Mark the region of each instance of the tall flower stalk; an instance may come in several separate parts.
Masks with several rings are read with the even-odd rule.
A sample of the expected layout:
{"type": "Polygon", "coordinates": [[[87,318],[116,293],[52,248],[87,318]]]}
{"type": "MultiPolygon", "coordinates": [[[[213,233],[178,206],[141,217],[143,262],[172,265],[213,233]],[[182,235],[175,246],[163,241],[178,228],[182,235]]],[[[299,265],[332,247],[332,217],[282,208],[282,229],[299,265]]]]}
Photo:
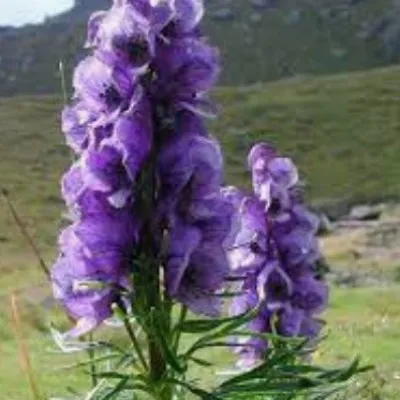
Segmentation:
{"type": "Polygon", "coordinates": [[[60,235],[61,254],[52,271],[54,293],[77,323],[64,337],[73,338],[86,334],[110,317],[116,305],[124,314],[132,311],[147,333],[149,366],[149,375],[156,383],[165,376],[166,361],[152,325],[164,333],[167,343],[172,340],[170,307],[174,299],[196,313],[214,316],[219,315],[221,302],[216,293],[222,286],[229,271],[228,259],[224,251],[224,242],[230,231],[233,208],[221,193],[222,156],[217,142],[208,135],[201,117],[212,113],[213,108],[205,93],[216,83],[219,72],[218,52],[208,44],[198,28],[204,10],[202,2],[191,0],[150,2],[146,0],[114,1],[110,11],[94,13],[89,22],[87,44],[92,53],[76,67],[74,78],[74,101],[63,111],[63,129],[68,143],[77,155],[77,160],[62,179],[62,192],[75,220],[60,235]]]}
{"type": "MultiPolygon", "coordinates": [[[[76,68],[73,79],[74,94],[72,103],[63,110],[62,127],[67,143],[76,155],[74,163],[62,178],[62,193],[70,212],[72,223],[62,231],[59,241],[60,253],[51,273],[55,296],[64,306],[75,325],[58,340],[68,342],[87,334],[111,318],[117,318],[125,328],[133,349],[123,350],[115,369],[122,368],[122,372],[102,376],[116,378],[117,382],[105,398],[109,399],[123,391],[145,391],[156,399],[169,400],[186,390],[202,398],[221,398],[238,389],[230,382],[210,394],[188,382],[186,376],[190,363],[206,364],[194,355],[198,350],[221,346],[232,347],[247,361],[238,365],[247,369],[273,355],[274,344],[279,341],[278,351],[288,350],[288,341],[283,348],[278,335],[315,338],[320,324],[314,317],[326,304],[326,286],[316,279],[313,267],[320,257],[316,247],[314,218],[296,198],[297,172],[289,160],[280,158],[264,145],[259,145],[250,154],[255,196],[245,196],[235,189],[222,187],[223,157],[218,143],[207,131],[203,118],[214,114],[214,107],[206,95],[216,82],[220,71],[218,51],[210,45],[199,27],[204,11],[202,0],[115,0],[110,10],[93,13],[88,25],[87,46],[90,53],[76,68]],[[232,281],[236,281],[232,317],[220,318],[224,298],[231,296],[228,291],[232,281]],[[183,350],[180,345],[181,335],[197,334],[192,346],[183,350]],[[205,315],[208,319],[187,319],[191,314],[205,315]],[[134,367],[135,375],[125,373],[128,366],[134,367]],[[173,308],[180,307],[180,317],[176,318],[173,308]],[[137,336],[138,325],[144,334],[137,336]]],[[[301,345],[290,343],[290,356],[285,362],[293,364],[301,345]]],[[[304,370],[293,368],[300,392],[304,370]]],[[[322,377],[313,387],[326,383],[322,377]]],[[[338,375],[332,381],[344,379],[338,375]]],[[[310,368],[307,373],[318,373],[310,368]]]]}

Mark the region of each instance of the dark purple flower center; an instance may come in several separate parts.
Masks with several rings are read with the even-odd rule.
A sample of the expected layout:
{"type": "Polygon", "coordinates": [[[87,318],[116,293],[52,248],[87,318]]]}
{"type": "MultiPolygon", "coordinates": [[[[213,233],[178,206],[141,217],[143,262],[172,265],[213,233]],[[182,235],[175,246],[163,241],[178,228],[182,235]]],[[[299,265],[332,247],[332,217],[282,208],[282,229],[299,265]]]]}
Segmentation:
{"type": "Polygon", "coordinates": [[[106,86],[104,91],[100,94],[100,98],[105,102],[108,108],[112,109],[116,108],[121,104],[122,100],[122,98],[120,94],[116,88],[112,85],[111,85],[107,87],[106,86]]]}
{"type": "Polygon", "coordinates": [[[282,208],[282,206],[280,200],[277,198],[272,198],[271,201],[270,205],[268,210],[271,216],[276,216],[281,212],[282,208]]]}
{"type": "Polygon", "coordinates": [[[148,40],[140,36],[135,36],[135,37],[128,39],[128,41],[126,37],[118,37],[114,39],[114,46],[126,56],[130,62],[136,66],[141,66],[148,62],[150,57],[150,49],[148,40]]]}
{"type": "Polygon", "coordinates": [[[265,254],[265,252],[258,243],[254,241],[255,242],[251,242],[250,246],[250,250],[255,254],[261,254],[259,255],[265,254]]]}
{"type": "Polygon", "coordinates": [[[268,283],[267,284],[266,291],[268,295],[268,298],[273,301],[283,301],[287,300],[288,294],[288,287],[287,282],[286,282],[279,276],[277,276],[277,273],[273,273],[268,283]]]}

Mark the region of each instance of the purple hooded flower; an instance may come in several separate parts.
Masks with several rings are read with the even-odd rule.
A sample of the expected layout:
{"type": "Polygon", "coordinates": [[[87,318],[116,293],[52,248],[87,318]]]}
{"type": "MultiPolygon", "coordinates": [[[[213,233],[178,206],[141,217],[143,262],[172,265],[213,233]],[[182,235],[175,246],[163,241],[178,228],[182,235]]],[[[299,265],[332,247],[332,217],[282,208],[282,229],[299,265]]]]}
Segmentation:
{"type": "Polygon", "coordinates": [[[175,0],[174,3],[176,15],[174,19],[175,19],[176,23],[183,32],[187,32],[191,31],[197,27],[204,15],[204,4],[203,0],[175,0]]]}
{"type": "Polygon", "coordinates": [[[61,253],[52,271],[52,278],[55,297],[62,302],[71,317],[77,320],[77,325],[67,334],[72,337],[78,336],[90,331],[111,315],[111,306],[120,294],[120,288],[128,286],[126,277],[130,267],[130,257],[136,238],[137,227],[128,210],[119,210],[112,208],[100,195],[96,196],[89,194],[81,200],[81,219],[63,231],[60,237],[60,247],[61,253]]]}
{"type": "Polygon", "coordinates": [[[253,180],[253,187],[255,195],[262,201],[266,203],[267,208],[273,199],[279,200],[283,206],[287,206],[289,190],[295,186],[298,182],[298,173],[296,167],[290,159],[286,158],[278,157],[273,149],[266,144],[257,144],[251,151],[248,158],[249,166],[252,172],[253,180]]]}
{"type": "Polygon", "coordinates": [[[193,200],[187,197],[184,190],[180,201],[169,217],[169,240],[168,255],[166,263],[166,283],[167,293],[189,307],[193,312],[212,316],[218,315],[221,303],[217,293],[223,286],[229,272],[229,264],[225,248],[225,243],[232,228],[233,206],[218,192],[193,200]]]}
{"type": "Polygon", "coordinates": [[[220,149],[215,141],[201,135],[190,134],[189,132],[183,132],[172,137],[170,141],[166,144],[160,153],[158,163],[158,168],[161,177],[160,196],[161,200],[160,207],[164,212],[168,212],[172,207],[176,205],[179,199],[179,195],[185,190],[185,198],[188,202],[195,197],[201,197],[211,193],[219,191],[222,178],[221,167],[222,169],[222,157],[220,149]]]}
{"type": "Polygon", "coordinates": [[[208,101],[204,98],[204,94],[214,86],[218,79],[220,71],[219,53],[216,49],[208,45],[204,40],[193,37],[184,37],[168,42],[160,42],[157,51],[157,55],[155,62],[158,79],[156,89],[157,95],[163,98],[167,98],[176,110],[188,109],[201,115],[208,114],[208,110],[211,106],[208,101]]]}
{"type": "Polygon", "coordinates": [[[77,67],[74,74],[73,84],[75,91],[75,96],[80,100],[95,113],[114,111],[129,102],[130,96],[132,96],[136,87],[136,77],[133,69],[122,69],[117,66],[113,67],[106,64],[97,57],[91,56],[82,61],[77,67]]]}
{"type": "Polygon", "coordinates": [[[72,107],[68,106],[62,111],[62,130],[65,135],[67,143],[78,155],[87,147],[89,139],[89,124],[96,120],[99,117],[89,109],[82,103],[79,102],[72,107]]]}
{"type": "Polygon", "coordinates": [[[222,286],[229,271],[229,266],[226,254],[220,242],[216,241],[208,241],[203,238],[201,229],[193,226],[177,223],[172,227],[169,239],[170,242],[166,266],[166,286],[168,295],[176,299],[186,305],[192,312],[212,316],[218,315],[220,311],[221,302],[216,293],[222,286]]]}
{"type": "Polygon", "coordinates": [[[137,68],[143,67],[150,62],[154,51],[155,38],[151,30],[150,21],[143,16],[132,4],[124,4],[120,6],[115,6],[104,16],[100,22],[95,20],[96,28],[90,29],[96,32],[92,41],[94,45],[98,48],[103,55],[107,54],[109,60],[119,61],[137,68]]]}
{"type": "Polygon", "coordinates": [[[136,178],[139,171],[150,152],[152,143],[152,123],[150,105],[148,100],[143,94],[137,104],[133,105],[116,120],[110,139],[104,142],[120,151],[121,156],[126,172],[132,181],[136,178]]]}

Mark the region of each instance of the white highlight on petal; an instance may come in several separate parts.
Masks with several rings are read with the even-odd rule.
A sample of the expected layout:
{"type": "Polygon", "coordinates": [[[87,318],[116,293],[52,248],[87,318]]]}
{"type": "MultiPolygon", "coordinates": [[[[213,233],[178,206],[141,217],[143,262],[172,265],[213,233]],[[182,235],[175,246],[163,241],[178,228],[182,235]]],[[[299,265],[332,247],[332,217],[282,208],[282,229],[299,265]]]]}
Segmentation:
{"type": "Polygon", "coordinates": [[[50,331],[52,338],[54,342],[61,351],[61,352],[69,354],[71,353],[75,353],[79,352],[86,351],[90,348],[95,344],[71,339],[70,332],[77,331],[80,327],[78,322],[77,326],[70,331],[65,333],[63,333],[58,330],[53,327],[55,326],[50,326],[50,331]]]}

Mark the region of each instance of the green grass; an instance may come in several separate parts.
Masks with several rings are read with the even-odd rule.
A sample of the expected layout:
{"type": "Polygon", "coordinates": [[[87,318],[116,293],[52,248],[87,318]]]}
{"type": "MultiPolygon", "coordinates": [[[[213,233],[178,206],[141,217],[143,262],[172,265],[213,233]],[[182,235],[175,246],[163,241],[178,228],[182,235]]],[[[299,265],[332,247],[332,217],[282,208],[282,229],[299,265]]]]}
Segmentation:
{"type": "MultiPolygon", "coordinates": [[[[315,362],[326,365],[343,365],[360,354],[364,363],[377,365],[377,370],[360,378],[350,386],[351,400],[397,400],[400,393],[400,351],[397,344],[400,333],[400,291],[398,287],[386,289],[334,289],[329,310],[325,316],[327,321],[326,333],[327,337],[314,357],[315,362]]],[[[38,385],[42,393],[48,396],[60,396],[68,394],[68,388],[84,390],[89,388],[89,376],[82,370],[63,370],[62,367],[72,364],[77,359],[73,356],[61,355],[54,353],[55,348],[46,329],[46,323],[51,319],[55,320],[65,329],[67,325],[64,319],[53,313],[45,313],[34,306],[28,306],[22,299],[20,303],[24,322],[24,332],[27,340],[38,385]]],[[[0,372],[0,389],[7,400],[22,400],[28,398],[29,388],[24,377],[16,351],[17,345],[7,317],[3,312],[7,303],[3,301],[0,308],[1,338],[0,354],[2,361],[0,372]]],[[[229,353],[216,350],[200,357],[213,361],[218,360],[215,367],[207,368],[196,367],[192,373],[205,388],[215,383],[215,373],[230,368],[234,357],[229,353]]],[[[111,335],[123,345],[120,332],[106,333],[107,338],[111,335]]],[[[78,360],[84,360],[85,356],[80,356],[78,360]]],[[[23,279],[23,273],[18,279],[23,279]]]]}
{"type": "Polygon", "coordinates": [[[323,342],[315,361],[332,363],[343,362],[361,354],[364,363],[376,365],[377,370],[360,380],[369,385],[365,388],[356,397],[356,385],[353,386],[351,399],[368,400],[380,399],[385,400],[394,400],[400,397],[400,350],[397,344],[400,331],[400,293],[399,286],[388,288],[334,289],[329,309],[326,316],[327,322],[327,340],[323,342]]]}
{"type": "Polygon", "coordinates": [[[398,91],[400,80],[400,69],[394,68],[362,73],[334,76],[330,78],[308,79],[255,86],[234,91],[230,89],[222,90],[219,95],[224,108],[221,120],[215,124],[214,130],[221,140],[225,151],[228,168],[228,181],[243,182],[248,179],[244,168],[244,158],[251,144],[260,140],[266,140],[278,146],[281,151],[294,158],[300,166],[308,186],[307,192],[312,200],[320,204],[341,200],[353,202],[398,197],[400,190],[398,154],[400,150],[398,136],[400,129],[400,105],[398,91]]]}
{"type": "MultiPolygon", "coordinates": [[[[400,197],[400,164],[398,160],[400,145],[398,138],[400,127],[400,105],[398,91],[400,84],[400,67],[368,72],[297,81],[291,80],[237,89],[220,89],[215,96],[222,105],[221,118],[212,124],[212,130],[221,141],[226,159],[227,183],[248,186],[249,182],[245,159],[251,144],[261,140],[271,142],[297,162],[307,184],[306,193],[313,202],[320,205],[359,202],[400,197]]],[[[12,200],[18,208],[39,246],[45,252],[54,248],[54,239],[60,219],[62,204],[59,197],[58,181],[62,172],[67,168],[70,158],[59,129],[58,113],[61,107],[61,99],[56,97],[19,97],[0,101],[0,138],[0,169],[2,173],[1,186],[9,190],[12,200]]],[[[21,251],[21,244],[6,207],[0,205],[0,224],[9,228],[0,232],[0,250],[13,254],[21,251]]]]}

